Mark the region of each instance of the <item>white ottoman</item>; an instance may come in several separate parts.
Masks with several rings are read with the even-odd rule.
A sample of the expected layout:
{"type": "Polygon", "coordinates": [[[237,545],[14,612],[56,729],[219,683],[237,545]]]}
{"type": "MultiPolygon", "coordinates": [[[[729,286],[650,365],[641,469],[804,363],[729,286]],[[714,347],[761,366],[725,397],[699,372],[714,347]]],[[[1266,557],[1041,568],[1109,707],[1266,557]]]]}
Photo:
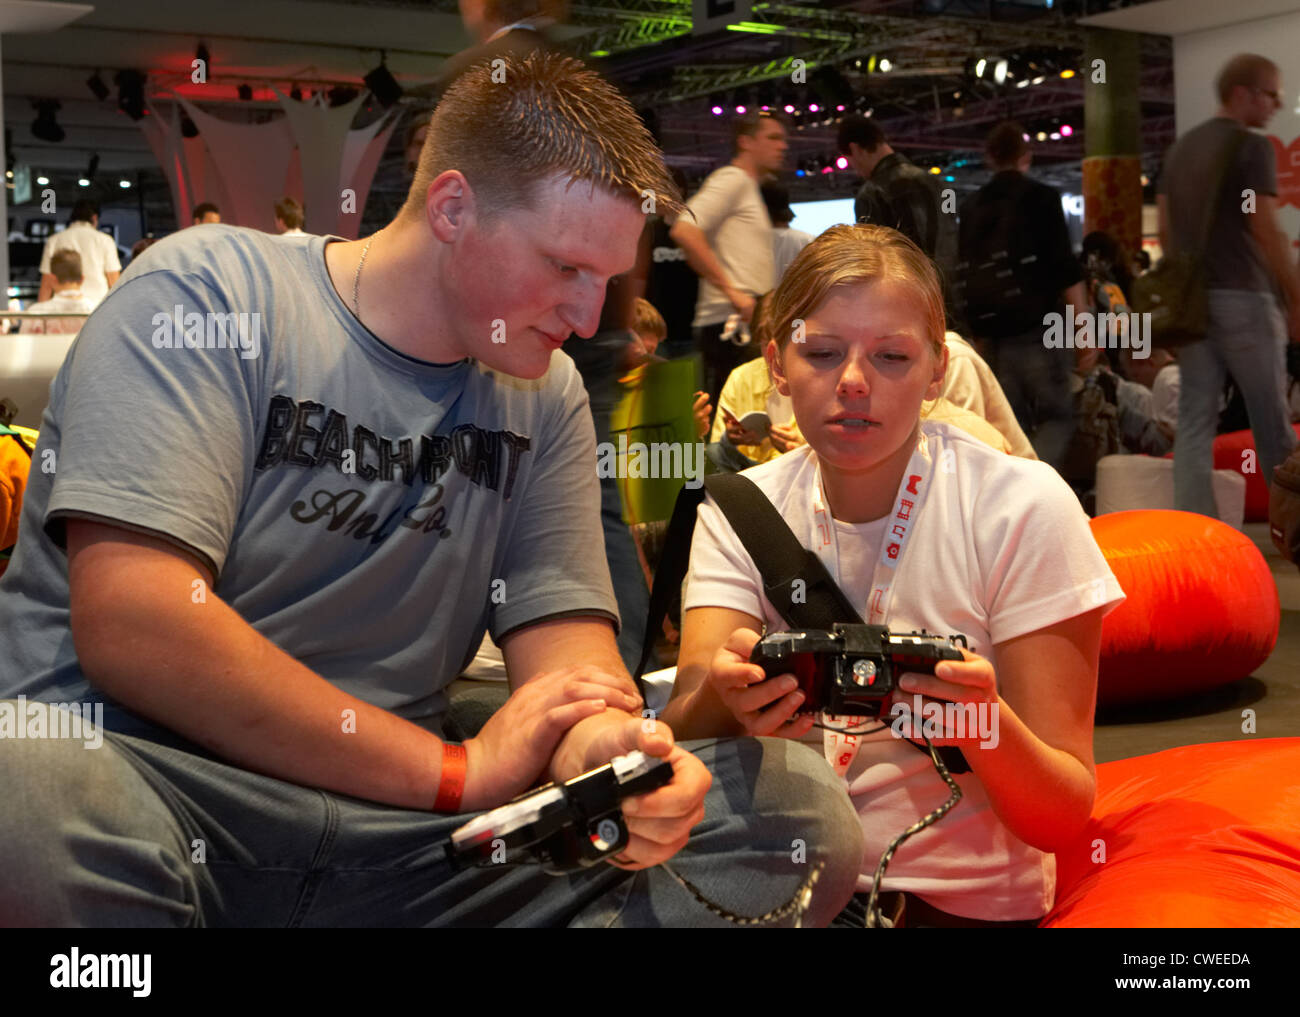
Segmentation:
{"type": "MultiPolygon", "coordinates": [[[[1140,455],[1110,455],[1102,458],[1097,462],[1096,485],[1096,514],[1136,509],[1174,509],[1173,460],[1140,455]]],[[[1244,477],[1235,470],[1214,470],[1212,483],[1219,519],[1239,530],[1243,529],[1245,508],[1246,486],[1244,477]]]]}

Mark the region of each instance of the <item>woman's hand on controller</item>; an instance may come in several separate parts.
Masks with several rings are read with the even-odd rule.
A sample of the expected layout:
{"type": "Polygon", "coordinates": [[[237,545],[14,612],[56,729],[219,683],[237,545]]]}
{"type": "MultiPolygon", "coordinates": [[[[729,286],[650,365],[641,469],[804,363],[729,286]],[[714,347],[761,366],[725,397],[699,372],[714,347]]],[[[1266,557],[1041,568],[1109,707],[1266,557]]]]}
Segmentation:
{"type": "Polygon", "coordinates": [[[781,675],[769,680],[761,667],[748,661],[761,636],[753,630],[741,628],[734,631],[712,660],[708,680],[715,693],[723,702],[747,735],[799,738],[808,733],[815,719],[812,713],[795,717],[805,698],[792,674],[781,675]]]}
{"type": "MultiPolygon", "coordinates": [[[[997,716],[1003,705],[997,690],[997,679],[992,663],[987,659],[964,648],[959,648],[964,661],[938,661],[933,675],[904,671],[882,719],[887,722],[900,714],[893,709],[895,703],[902,703],[915,714],[915,696],[922,696],[922,710],[928,702],[972,703],[977,705],[976,730],[957,737],[958,732],[946,728],[943,736],[930,738],[934,746],[955,746],[965,749],[981,745],[982,736],[978,728],[986,722],[992,729],[992,738],[996,739],[997,716]]],[[[915,725],[923,725],[926,718],[922,715],[911,718],[915,725]]]]}

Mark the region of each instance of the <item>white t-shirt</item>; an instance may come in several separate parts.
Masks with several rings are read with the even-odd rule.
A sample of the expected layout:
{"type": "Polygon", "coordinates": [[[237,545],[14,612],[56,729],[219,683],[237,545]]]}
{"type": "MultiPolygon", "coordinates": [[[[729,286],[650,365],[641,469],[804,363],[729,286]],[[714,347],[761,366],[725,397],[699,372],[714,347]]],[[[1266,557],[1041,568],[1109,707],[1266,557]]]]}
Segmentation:
{"type": "Polygon", "coordinates": [[[813,236],[805,232],[785,226],[773,228],[772,234],[774,261],[774,286],[779,284],[789,266],[806,245],[812,242],[813,236]]]}
{"type": "MultiPolygon", "coordinates": [[[[41,302],[34,302],[26,309],[30,312],[48,314],[89,314],[96,306],[95,302],[86,298],[83,291],[79,290],[65,290],[56,294],[49,300],[41,302]]],[[[20,331],[24,333],[53,334],[76,334],[86,319],[81,317],[34,319],[22,319],[20,331]]]]}
{"type": "Polygon", "coordinates": [[[1180,370],[1175,362],[1163,367],[1157,374],[1152,385],[1152,415],[1157,422],[1166,424],[1176,430],[1178,422],[1178,408],[1180,385],[1180,370]]]}
{"type": "Polygon", "coordinates": [[[39,268],[41,275],[51,274],[51,257],[61,250],[74,250],[80,255],[83,275],[82,296],[96,305],[107,295],[108,285],[105,272],[121,272],[121,266],[116,246],[111,238],[98,230],[88,222],[78,221],[69,225],[66,229],[49,237],[46,242],[39,268]]]}
{"type": "MultiPolygon", "coordinates": [[[[923,420],[921,427],[933,463],[928,488],[898,562],[886,624],[893,630],[965,635],[968,647],[998,666],[995,645],[1103,606],[1108,614],[1125,597],[1096,543],[1078,499],[1049,465],[999,453],[951,425],[923,420]]],[[[948,814],[904,843],[890,863],[881,887],[914,892],[936,907],[956,915],[994,921],[1034,919],[1049,911],[1055,896],[1055,858],[1018,840],[997,818],[975,774],[953,775],[965,796],[948,814]]],[[[868,890],[880,857],[893,838],[949,798],[949,792],[927,756],[885,728],[866,736],[845,781],[863,823],[866,845],[859,890],[868,890]]],[[[813,548],[863,618],[888,518],[856,525],[833,520],[834,536],[812,509],[816,456],[807,445],[743,473],[767,495],[805,547],[813,548]]],[[[711,606],[732,608],[760,618],[772,632],[790,629],[764,595],[759,572],[711,496],[699,507],[683,609],[711,606]]]]}
{"type": "MultiPolygon", "coordinates": [[[[765,294],[774,288],[776,281],[773,264],[772,227],[757,181],[741,168],[729,165],[718,169],[707,178],[687,205],[695,218],[688,217],[704,234],[733,286],[753,296],[765,294]]],[[[734,309],[722,291],[701,277],[693,325],[697,327],[725,322],[734,309]]]]}

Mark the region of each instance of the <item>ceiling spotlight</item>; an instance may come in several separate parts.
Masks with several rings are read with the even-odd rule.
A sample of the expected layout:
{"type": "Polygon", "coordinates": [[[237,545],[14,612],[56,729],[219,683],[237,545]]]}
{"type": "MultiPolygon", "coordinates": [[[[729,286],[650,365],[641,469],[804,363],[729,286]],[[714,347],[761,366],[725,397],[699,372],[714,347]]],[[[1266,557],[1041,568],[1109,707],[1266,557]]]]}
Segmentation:
{"type": "Polygon", "coordinates": [[[90,181],[83,177],[78,180],[79,186],[83,187],[87,187],[90,185],[90,181]]]}
{"type": "Polygon", "coordinates": [[[1047,140],[1047,136],[1046,132],[1042,131],[1038,131],[1035,136],[1037,141],[1042,142],[1047,140]]]}
{"type": "Polygon", "coordinates": [[[237,93],[240,100],[245,102],[253,100],[253,91],[250,85],[245,83],[238,86],[237,93]]]}
{"type": "Polygon", "coordinates": [[[398,101],[404,93],[403,89],[386,67],[386,53],[381,50],[381,63],[366,74],[363,79],[365,84],[374,96],[385,108],[390,107],[398,101]]]}
{"type": "Polygon", "coordinates": [[[1049,136],[1051,140],[1056,141],[1061,140],[1062,136],[1060,132],[1053,131],[1049,136]]]}
{"type": "Polygon", "coordinates": [[[993,74],[993,78],[996,84],[1001,85],[1005,83],[1008,75],[1008,61],[1004,58],[998,60],[995,65],[993,74]]]}
{"type": "Polygon", "coordinates": [[[975,65],[975,75],[982,78],[988,62],[986,58],[980,58],[975,65]]]}
{"type": "Polygon", "coordinates": [[[1068,124],[1063,124],[1060,129],[1060,133],[1065,137],[1070,137],[1074,133],[1072,126],[1068,124]]]}
{"type": "Polygon", "coordinates": [[[129,189],[131,185],[128,180],[123,179],[119,181],[119,187],[123,189],[129,189]]]}
{"type": "Polygon", "coordinates": [[[129,116],[133,120],[141,120],[145,114],[144,107],[144,88],[147,76],[135,69],[126,69],[117,72],[113,80],[118,88],[118,108],[129,116]]]}
{"type": "Polygon", "coordinates": [[[1063,79],[1067,79],[1071,78],[1075,75],[1075,71],[1067,68],[1060,72],[1060,77],[1063,79]]]}
{"type": "Polygon", "coordinates": [[[102,101],[108,97],[110,93],[110,89],[104,82],[101,77],[98,68],[87,80],[86,84],[98,100],[102,101]]]}
{"type": "Polygon", "coordinates": [[[847,158],[843,156],[840,156],[836,159],[835,164],[836,168],[840,170],[844,170],[848,168],[849,164],[847,158]]]}
{"type": "Polygon", "coordinates": [[[45,176],[39,176],[37,179],[37,185],[44,186],[49,184],[49,178],[45,176]]]}
{"type": "Polygon", "coordinates": [[[808,111],[814,113],[819,112],[820,108],[818,104],[813,103],[808,106],[808,111]]]}
{"type": "Polygon", "coordinates": [[[1038,85],[1044,82],[1045,78],[1042,74],[1032,79],[1032,85],[1038,85]]]}
{"type": "Polygon", "coordinates": [[[55,115],[62,105],[56,100],[36,100],[33,105],[37,111],[37,115],[31,126],[32,135],[40,140],[55,143],[61,142],[66,136],[65,132],[61,126],[56,123],[55,115]]]}
{"type": "Polygon", "coordinates": [[[714,105],[711,110],[714,116],[719,116],[723,115],[724,111],[723,107],[719,105],[714,105]]]}
{"type": "Polygon", "coordinates": [[[796,108],[791,104],[787,104],[783,107],[785,114],[792,114],[796,112],[796,108]]]}
{"type": "Polygon", "coordinates": [[[734,108],[737,115],[743,115],[747,112],[747,108],[743,105],[738,105],[734,108]]]}
{"type": "Polygon", "coordinates": [[[878,63],[879,71],[887,73],[892,69],[892,62],[886,57],[882,57],[878,63]]]}
{"type": "Polygon", "coordinates": [[[932,166],[929,168],[929,172],[934,175],[937,175],[941,173],[941,170],[939,166],[932,166]]]}

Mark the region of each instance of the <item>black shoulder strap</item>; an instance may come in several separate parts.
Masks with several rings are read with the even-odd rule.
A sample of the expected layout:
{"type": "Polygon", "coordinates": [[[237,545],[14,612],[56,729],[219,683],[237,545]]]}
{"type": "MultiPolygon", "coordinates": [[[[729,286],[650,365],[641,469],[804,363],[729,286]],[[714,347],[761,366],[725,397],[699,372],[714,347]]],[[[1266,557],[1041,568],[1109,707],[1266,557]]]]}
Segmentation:
{"type": "MultiPolygon", "coordinates": [[[[794,629],[829,629],[834,622],[863,623],[861,618],[814,552],[803,547],[766,495],[751,480],[738,474],[716,474],[706,477],[702,488],[683,488],[678,497],[666,535],[663,555],[655,572],[641,658],[634,676],[643,699],[646,691],[641,679],[672,599],[677,596],[688,568],[696,511],[706,492],[712,495],[759,570],[768,599],[794,629]]],[[[969,767],[958,748],[946,747],[937,749],[951,773],[969,773],[969,767]]],[[[915,748],[928,755],[926,746],[912,743],[915,748]]]]}

